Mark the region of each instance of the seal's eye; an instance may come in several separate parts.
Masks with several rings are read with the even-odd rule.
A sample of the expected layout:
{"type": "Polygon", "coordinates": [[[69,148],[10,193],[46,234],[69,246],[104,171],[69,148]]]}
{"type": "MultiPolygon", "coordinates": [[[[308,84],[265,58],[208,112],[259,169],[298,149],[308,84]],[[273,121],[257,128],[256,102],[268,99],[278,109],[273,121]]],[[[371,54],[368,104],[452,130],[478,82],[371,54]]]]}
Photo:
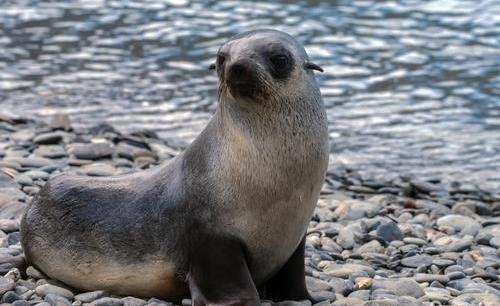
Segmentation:
{"type": "Polygon", "coordinates": [[[217,65],[219,66],[223,65],[223,64],[225,60],[225,56],[222,54],[218,54],[217,57],[217,65]]]}
{"type": "Polygon", "coordinates": [[[270,60],[275,69],[280,70],[285,69],[288,63],[288,58],[284,55],[274,55],[270,57],[270,60]]]}

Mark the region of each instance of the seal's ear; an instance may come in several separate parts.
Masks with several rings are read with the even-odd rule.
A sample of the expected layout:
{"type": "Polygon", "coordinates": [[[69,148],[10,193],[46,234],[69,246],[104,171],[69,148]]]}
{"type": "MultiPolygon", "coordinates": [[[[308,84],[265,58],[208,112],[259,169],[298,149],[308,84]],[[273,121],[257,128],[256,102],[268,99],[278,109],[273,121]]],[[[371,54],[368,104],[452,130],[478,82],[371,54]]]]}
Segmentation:
{"type": "Polygon", "coordinates": [[[216,65],[217,64],[213,63],[209,65],[208,69],[211,70],[215,70],[216,66],[216,65]]]}
{"type": "Polygon", "coordinates": [[[314,63],[308,61],[304,63],[304,67],[307,69],[318,70],[316,71],[324,72],[324,71],[321,67],[314,63]]]}

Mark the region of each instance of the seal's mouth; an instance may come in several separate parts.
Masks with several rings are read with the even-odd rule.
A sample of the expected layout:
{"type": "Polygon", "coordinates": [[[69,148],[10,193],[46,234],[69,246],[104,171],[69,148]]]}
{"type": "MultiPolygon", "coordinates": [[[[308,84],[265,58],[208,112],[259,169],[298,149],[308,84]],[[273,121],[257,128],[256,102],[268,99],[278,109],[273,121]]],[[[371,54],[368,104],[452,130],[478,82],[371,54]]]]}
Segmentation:
{"type": "Polygon", "coordinates": [[[227,83],[227,87],[231,95],[235,98],[255,98],[258,94],[257,85],[258,87],[258,80],[254,80],[253,82],[225,82],[227,83]]]}

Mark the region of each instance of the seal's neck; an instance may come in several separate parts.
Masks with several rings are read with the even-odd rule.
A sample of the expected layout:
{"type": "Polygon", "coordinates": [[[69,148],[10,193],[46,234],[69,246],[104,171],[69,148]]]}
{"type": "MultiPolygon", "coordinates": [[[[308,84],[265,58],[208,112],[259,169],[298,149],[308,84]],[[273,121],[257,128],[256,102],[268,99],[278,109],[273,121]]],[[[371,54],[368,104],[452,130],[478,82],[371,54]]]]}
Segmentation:
{"type": "Polygon", "coordinates": [[[224,176],[238,180],[246,179],[246,184],[252,187],[252,182],[259,186],[273,186],[285,184],[293,186],[293,182],[280,182],[285,179],[302,180],[317,172],[317,162],[323,163],[324,156],[327,149],[327,127],[325,111],[319,94],[304,96],[308,99],[292,96],[267,103],[246,105],[239,101],[221,101],[220,106],[214,117],[216,123],[217,133],[220,140],[219,149],[220,156],[218,169],[225,172],[224,176]]]}

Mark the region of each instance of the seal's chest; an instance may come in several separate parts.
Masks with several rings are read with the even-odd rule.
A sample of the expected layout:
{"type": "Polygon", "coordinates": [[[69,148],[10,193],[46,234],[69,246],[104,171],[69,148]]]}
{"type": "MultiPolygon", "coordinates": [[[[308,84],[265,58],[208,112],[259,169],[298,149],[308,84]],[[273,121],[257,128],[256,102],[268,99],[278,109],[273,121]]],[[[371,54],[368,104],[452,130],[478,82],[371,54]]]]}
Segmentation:
{"type": "Polygon", "coordinates": [[[311,190],[310,186],[303,186],[292,193],[289,198],[272,202],[264,203],[266,209],[256,210],[251,214],[244,214],[236,218],[239,233],[247,248],[250,259],[249,261],[252,274],[257,282],[268,277],[285,264],[288,259],[294,252],[304,235],[306,230],[315,206],[317,196],[311,190]]]}

